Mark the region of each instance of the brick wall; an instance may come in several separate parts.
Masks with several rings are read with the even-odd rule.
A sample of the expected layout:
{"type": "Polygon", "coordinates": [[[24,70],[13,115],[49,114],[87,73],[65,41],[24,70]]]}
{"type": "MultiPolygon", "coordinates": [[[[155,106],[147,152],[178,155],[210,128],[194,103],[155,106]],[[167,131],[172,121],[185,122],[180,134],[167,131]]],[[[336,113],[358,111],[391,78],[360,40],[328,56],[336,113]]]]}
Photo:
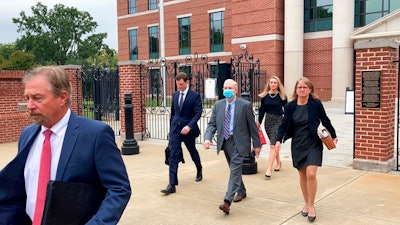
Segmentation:
{"type": "MultiPolygon", "coordinates": [[[[397,64],[392,62],[398,58],[396,48],[386,47],[378,47],[380,48],[358,49],[356,55],[355,112],[355,160],[386,163],[394,158],[395,113],[397,92],[397,64]],[[367,108],[362,106],[362,71],[381,71],[381,108],[367,108]]],[[[388,170],[392,166],[388,165],[388,170]]]]}
{"type": "Polygon", "coordinates": [[[310,79],[314,85],[315,89],[321,100],[330,100],[332,97],[332,38],[320,38],[318,39],[308,39],[304,40],[304,76],[310,79]]]}
{"type": "MultiPolygon", "coordinates": [[[[260,40],[256,37],[263,37],[269,35],[281,35],[283,39],[284,25],[284,1],[280,0],[269,0],[267,5],[265,1],[255,0],[230,0],[184,1],[177,4],[167,4],[171,1],[166,0],[164,9],[166,57],[175,57],[179,56],[179,44],[178,21],[177,16],[191,14],[191,54],[197,53],[202,54],[209,54],[210,48],[209,42],[210,38],[209,10],[224,9],[224,54],[230,54],[227,56],[218,56],[221,63],[230,63],[231,56],[236,56],[245,52],[240,47],[241,43],[233,43],[231,40],[241,38],[255,38],[245,43],[247,46],[246,51],[254,56],[255,59],[260,59],[260,63],[261,71],[268,76],[277,75],[283,80],[283,53],[284,49],[283,40],[260,40]]],[[[137,10],[138,14],[132,15],[128,15],[128,1],[122,0],[117,0],[117,15],[124,18],[118,19],[118,45],[119,61],[129,61],[129,49],[128,30],[134,27],[138,29],[138,42],[139,60],[148,60],[149,54],[148,25],[159,25],[159,10],[147,11],[147,1],[143,0],[137,1],[137,10]]]]}
{"type": "Polygon", "coordinates": [[[22,129],[30,123],[28,117],[27,113],[23,110],[22,112],[18,111],[18,103],[24,103],[23,91],[22,78],[26,71],[16,71],[0,70],[0,133],[0,143],[8,142],[17,140],[22,129]]]}

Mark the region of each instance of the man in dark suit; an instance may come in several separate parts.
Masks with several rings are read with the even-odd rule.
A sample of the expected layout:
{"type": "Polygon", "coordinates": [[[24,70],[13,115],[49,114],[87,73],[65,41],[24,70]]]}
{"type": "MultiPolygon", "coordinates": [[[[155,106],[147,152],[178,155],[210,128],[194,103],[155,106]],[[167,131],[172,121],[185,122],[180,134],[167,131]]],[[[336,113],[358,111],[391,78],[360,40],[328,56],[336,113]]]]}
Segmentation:
{"type": "Polygon", "coordinates": [[[179,91],[175,92],[172,97],[172,101],[170,120],[170,127],[169,138],[170,136],[169,146],[171,151],[169,159],[169,183],[166,189],[161,190],[161,192],[168,195],[176,192],[176,185],[178,185],[178,179],[177,175],[179,162],[182,160],[183,156],[181,143],[183,142],[187,148],[194,163],[195,163],[197,170],[196,178],[195,179],[197,182],[202,180],[202,167],[200,157],[195,145],[195,140],[200,134],[200,130],[197,123],[201,116],[202,112],[202,101],[199,93],[189,89],[189,80],[187,74],[183,72],[179,72],[176,76],[176,84],[179,91]]]}
{"type": "Polygon", "coordinates": [[[71,98],[71,88],[65,71],[59,67],[39,67],[27,74],[23,80],[25,86],[24,95],[26,99],[28,112],[34,124],[24,128],[19,139],[17,156],[4,168],[0,172],[0,224],[29,224],[40,225],[42,218],[43,208],[37,208],[36,203],[45,201],[45,194],[38,194],[41,188],[39,174],[42,174],[41,167],[41,159],[43,140],[48,140],[51,146],[50,167],[48,171],[51,180],[96,184],[100,185],[106,190],[106,194],[99,209],[86,224],[117,224],[131,196],[131,189],[125,165],[122,159],[121,154],[115,142],[115,136],[113,130],[107,125],[101,122],[77,116],[70,110],[71,98]],[[44,133],[48,133],[50,129],[50,138],[44,137],[44,133]]]}
{"type": "Polygon", "coordinates": [[[238,90],[237,83],[231,79],[227,79],[224,83],[223,90],[223,94],[226,98],[216,102],[212,111],[212,115],[207,127],[205,135],[205,139],[203,147],[209,150],[211,141],[216,132],[218,133],[217,140],[217,154],[219,154],[220,150],[224,150],[225,156],[230,169],[230,176],[228,184],[228,188],[224,198],[224,203],[219,205],[219,209],[223,211],[225,214],[229,214],[231,202],[238,202],[247,196],[245,186],[242,179],[242,165],[244,157],[248,155],[251,149],[251,139],[253,142],[253,151],[258,159],[262,147],[258,134],[258,130],[253,113],[251,102],[236,97],[238,90]]]}

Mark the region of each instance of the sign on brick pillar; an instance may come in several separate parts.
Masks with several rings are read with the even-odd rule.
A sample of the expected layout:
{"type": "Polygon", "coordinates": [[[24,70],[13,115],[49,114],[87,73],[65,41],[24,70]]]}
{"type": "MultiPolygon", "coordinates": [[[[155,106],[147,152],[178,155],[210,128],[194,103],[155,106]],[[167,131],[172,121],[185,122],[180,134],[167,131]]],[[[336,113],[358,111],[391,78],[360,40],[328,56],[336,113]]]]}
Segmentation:
{"type": "Polygon", "coordinates": [[[143,122],[141,118],[140,89],[140,64],[136,64],[132,63],[133,64],[129,64],[119,65],[120,92],[121,120],[121,136],[125,136],[126,132],[125,121],[125,115],[123,105],[124,107],[124,93],[131,93],[132,95],[133,112],[134,126],[134,135],[135,139],[141,139],[141,128],[143,122]]]}
{"type": "Polygon", "coordinates": [[[396,48],[390,47],[382,47],[370,46],[367,49],[364,42],[363,48],[358,48],[356,43],[356,58],[355,99],[355,141],[354,139],[355,146],[353,168],[357,169],[383,172],[387,172],[393,169],[395,165],[394,150],[395,108],[395,101],[397,93],[397,75],[392,63],[396,56],[396,48]]]}

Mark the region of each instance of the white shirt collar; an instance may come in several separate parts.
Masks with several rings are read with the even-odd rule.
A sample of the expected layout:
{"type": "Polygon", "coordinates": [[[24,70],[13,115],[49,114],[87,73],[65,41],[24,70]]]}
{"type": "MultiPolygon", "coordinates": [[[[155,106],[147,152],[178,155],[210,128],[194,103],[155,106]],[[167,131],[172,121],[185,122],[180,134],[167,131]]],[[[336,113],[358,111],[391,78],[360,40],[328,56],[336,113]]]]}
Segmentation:
{"type": "MultiPolygon", "coordinates": [[[[71,110],[69,108],[61,120],[59,121],[53,126],[49,129],[54,133],[52,134],[59,134],[61,130],[67,126],[69,119],[69,118],[71,114],[71,110]]],[[[46,127],[42,125],[41,130],[42,133],[49,128],[46,127]]]]}

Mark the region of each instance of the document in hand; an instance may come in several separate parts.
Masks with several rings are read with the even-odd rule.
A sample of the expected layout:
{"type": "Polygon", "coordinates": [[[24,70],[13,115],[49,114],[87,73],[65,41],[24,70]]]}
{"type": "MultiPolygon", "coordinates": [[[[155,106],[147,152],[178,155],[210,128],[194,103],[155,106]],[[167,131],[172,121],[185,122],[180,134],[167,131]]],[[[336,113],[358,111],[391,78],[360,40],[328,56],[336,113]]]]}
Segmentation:
{"type": "Polygon", "coordinates": [[[70,224],[79,225],[84,224],[90,220],[99,208],[105,196],[106,191],[102,186],[93,184],[57,181],[52,180],[48,182],[45,205],[42,221],[42,225],[72,225],[70,224]]]}

